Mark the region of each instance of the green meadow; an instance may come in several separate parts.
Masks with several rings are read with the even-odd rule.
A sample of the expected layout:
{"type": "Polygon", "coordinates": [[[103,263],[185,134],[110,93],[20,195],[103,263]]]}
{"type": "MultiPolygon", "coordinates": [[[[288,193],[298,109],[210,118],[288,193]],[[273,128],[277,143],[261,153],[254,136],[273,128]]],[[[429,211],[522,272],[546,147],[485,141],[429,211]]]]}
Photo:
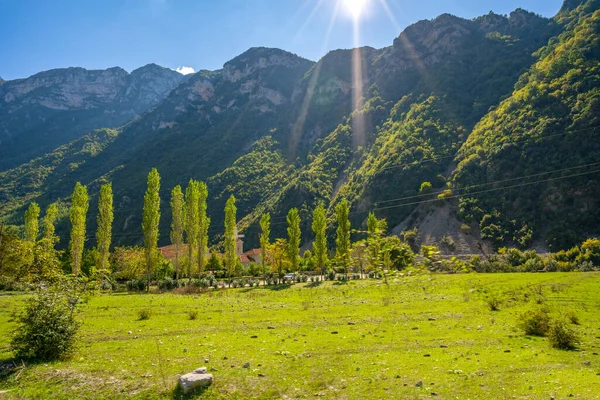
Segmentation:
{"type": "Polygon", "coordinates": [[[75,354],[65,361],[27,365],[13,359],[9,349],[12,316],[26,297],[22,294],[0,293],[0,363],[16,362],[20,367],[0,378],[0,399],[123,399],[157,399],[184,398],[176,389],[177,377],[205,365],[214,376],[214,384],[207,390],[185,398],[228,399],[295,399],[312,398],[335,399],[479,399],[564,399],[600,399],[600,273],[549,273],[541,274],[476,274],[399,277],[389,281],[351,281],[343,284],[330,282],[284,286],[220,290],[194,294],[100,294],[91,299],[81,312],[82,325],[75,354]],[[572,312],[578,321],[573,326],[580,338],[575,351],[553,349],[546,338],[526,336],[519,327],[519,318],[525,311],[547,308],[554,319],[572,312]],[[492,312],[488,303],[491,298],[499,300],[499,310],[492,312]],[[138,316],[141,310],[150,309],[150,318],[143,320],[138,316]]]}

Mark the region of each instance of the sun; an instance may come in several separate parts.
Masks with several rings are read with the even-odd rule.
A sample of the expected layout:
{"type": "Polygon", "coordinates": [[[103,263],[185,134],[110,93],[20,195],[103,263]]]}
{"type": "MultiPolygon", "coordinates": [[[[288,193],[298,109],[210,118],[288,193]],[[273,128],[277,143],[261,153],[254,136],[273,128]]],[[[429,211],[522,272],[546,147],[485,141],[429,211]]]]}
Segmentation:
{"type": "Polygon", "coordinates": [[[354,19],[357,20],[361,18],[365,13],[371,0],[342,0],[344,10],[354,19]]]}

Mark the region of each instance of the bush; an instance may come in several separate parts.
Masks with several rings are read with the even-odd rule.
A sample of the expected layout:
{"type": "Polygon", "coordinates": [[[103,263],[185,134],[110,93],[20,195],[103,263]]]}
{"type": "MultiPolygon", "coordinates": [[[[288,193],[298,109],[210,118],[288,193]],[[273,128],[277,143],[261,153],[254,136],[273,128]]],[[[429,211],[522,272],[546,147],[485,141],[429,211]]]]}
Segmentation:
{"type": "Polygon", "coordinates": [[[65,280],[49,285],[40,285],[35,292],[27,301],[25,310],[17,318],[17,325],[13,333],[11,344],[11,348],[17,358],[30,359],[45,361],[55,360],[64,358],[71,354],[74,349],[76,337],[80,324],[75,318],[78,306],[83,303],[90,292],[79,280],[65,280]]]}
{"type": "Polygon", "coordinates": [[[495,295],[491,295],[486,298],[486,302],[488,306],[491,311],[498,311],[500,310],[500,306],[502,302],[500,298],[495,295]]]}
{"type": "Polygon", "coordinates": [[[152,313],[150,309],[145,308],[139,310],[138,313],[139,320],[147,320],[151,318],[152,313]]]}
{"type": "Polygon", "coordinates": [[[162,291],[169,291],[175,289],[179,287],[179,282],[176,280],[169,277],[168,277],[158,283],[159,289],[162,291]]]}
{"type": "Polygon", "coordinates": [[[537,311],[531,311],[524,314],[521,317],[520,327],[523,329],[526,335],[535,336],[545,336],[549,330],[550,326],[550,318],[546,310],[539,310],[537,311]]]}
{"type": "Polygon", "coordinates": [[[198,311],[196,310],[189,310],[188,312],[188,316],[190,320],[196,320],[198,316],[198,311]]]}
{"type": "Polygon", "coordinates": [[[565,320],[561,319],[553,322],[550,326],[548,333],[548,338],[551,346],[557,349],[570,350],[575,349],[578,338],[576,333],[569,325],[565,320]]]}
{"type": "Polygon", "coordinates": [[[134,279],[126,282],[127,290],[130,291],[145,291],[147,285],[146,280],[142,279],[134,279]]]}

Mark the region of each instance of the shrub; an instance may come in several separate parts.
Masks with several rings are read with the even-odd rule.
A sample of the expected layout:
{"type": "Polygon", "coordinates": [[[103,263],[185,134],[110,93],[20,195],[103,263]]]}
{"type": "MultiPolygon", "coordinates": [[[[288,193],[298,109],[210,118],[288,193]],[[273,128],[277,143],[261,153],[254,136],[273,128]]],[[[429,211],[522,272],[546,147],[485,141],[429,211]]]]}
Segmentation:
{"type": "Polygon", "coordinates": [[[138,313],[139,320],[147,320],[151,318],[152,313],[150,309],[145,308],[139,310],[138,313]]]}
{"type": "Polygon", "coordinates": [[[557,349],[569,350],[574,349],[578,339],[576,332],[571,328],[565,320],[561,319],[552,323],[548,331],[548,338],[551,346],[557,349]]]}
{"type": "Polygon", "coordinates": [[[178,281],[173,279],[169,277],[168,277],[158,283],[159,289],[163,291],[169,291],[178,288],[179,284],[178,281]]]}
{"type": "Polygon", "coordinates": [[[134,280],[127,281],[126,284],[128,291],[142,291],[146,290],[146,280],[142,279],[132,279],[134,280]]]}
{"type": "Polygon", "coordinates": [[[189,310],[188,312],[188,316],[190,320],[196,320],[198,316],[198,311],[196,310],[189,310]]]}
{"type": "Polygon", "coordinates": [[[545,336],[549,330],[550,326],[550,318],[546,310],[541,310],[528,312],[522,315],[520,319],[521,319],[520,326],[524,331],[526,335],[535,336],[545,336]]]}
{"type": "Polygon", "coordinates": [[[488,306],[491,311],[499,311],[502,302],[500,298],[495,295],[491,295],[486,298],[486,302],[488,306]]]}
{"type": "Polygon", "coordinates": [[[60,359],[70,355],[75,346],[75,340],[80,324],[75,318],[78,306],[83,303],[91,292],[77,280],[63,280],[50,285],[40,285],[35,292],[27,301],[25,309],[17,318],[17,325],[13,333],[11,344],[11,348],[17,358],[32,359],[46,361],[60,359]]]}
{"type": "Polygon", "coordinates": [[[580,325],[580,321],[578,317],[573,311],[569,311],[568,313],[567,311],[566,317],[571,324],[576,325],[580,325]]]}

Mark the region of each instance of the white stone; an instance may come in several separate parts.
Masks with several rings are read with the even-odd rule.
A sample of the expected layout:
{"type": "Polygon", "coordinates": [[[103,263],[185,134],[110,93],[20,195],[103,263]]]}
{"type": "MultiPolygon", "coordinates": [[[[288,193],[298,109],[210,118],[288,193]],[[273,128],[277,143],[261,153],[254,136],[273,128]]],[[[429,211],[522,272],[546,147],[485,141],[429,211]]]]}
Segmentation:
{"type": "Polygon", "coordinates": [[[193,372],[184,375],[179,378],[179,384],[184,394],[186,394],[197,389],[207,387],[211,385],[213,381],[213,374],[207,374],[205,366],[197,369],[193,372]]]}

